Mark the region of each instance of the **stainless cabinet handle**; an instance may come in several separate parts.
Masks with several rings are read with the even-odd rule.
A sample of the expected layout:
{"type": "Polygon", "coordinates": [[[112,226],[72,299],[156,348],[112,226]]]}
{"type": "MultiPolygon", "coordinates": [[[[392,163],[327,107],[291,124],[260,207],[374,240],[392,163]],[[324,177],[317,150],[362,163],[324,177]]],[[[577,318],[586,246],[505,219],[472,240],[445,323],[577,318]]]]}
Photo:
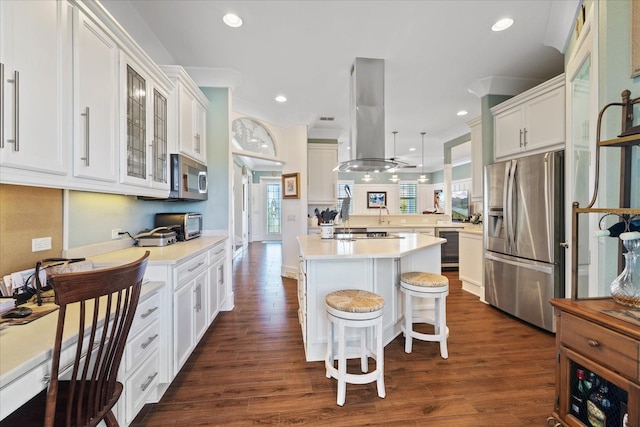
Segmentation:
{"type": "Polygon", "coordinates": [[[148,338],[148,340],[144,343],[141,344],[141,348],[144,349],[146,349],[157,337],[158,339],[159,334],[155,334],[154,336],[148,338]]]}
{"type": "Polygon", "coordinates": [[[5,81],[4,76],[4,64],[0,62],[0,148],[4,148],[4,90],[5,81]]]}
{"type": "Polygon", "coordinates": [[[566,242],[562,242],[561,241],[560,246],[564,248],[569,248],[569,242],[565,241],[566,242]]]}
{"type": "Polygon", "coordinates": [[[87,167],[90,165],[89,155],[90,143],[90,108],[85,106],[85,112],[80,114],[85,118],[85,157],[81,157],[81,160],[84,160],[87,167]]]}
{"type": "Polygon", "coordinates": [[[196,133],[194,137],[196,145],[195,150],[196,152],[200,153],[200,134],[196,133]]]}
{"type": "Polygon", "coordinates": [[[527,145],[527,134],[528,132],[526,128],[524,128],[524,137],[523,139],[525,149],[527,145]]]}
{"type": "Polygon", "coordinates": [[[191,272],[195,270],[200,267],[200,266],[204,264],[204,262],[199,262],[198,264],[187,271],[191,272]]]}
{"type": "Polygon", "coordinates": [[[158,310],[159,307],[156,306],[156,307],[150,309],[145,313],[140,316],[143,319],[147,318],[150,315],[157,310],[158,310]]]}
{"type": "Polygon", "coordinates": [[[524,130],[520,129],[519,142],[519,146],[522,147],[523,145],[522,136],[523,138],[523,131],[524,130]]]}
{"type": "Polygon", "coordinates": [[[7,139],[8,143],[14,143],[14,151],[19,151],[19,73],[16,69],[14,72],[14,79],[8,79],[7,82],[14,83],[14,139],[7,139]]]}
{"type": "Polygon", "coordinates": [[[155,378],[158,374],[158,372],[155,372],[153,375],[149,376],[148,377],[146,382],[140,386],[141,390],[144,391],[149,387],[155,378]]]}
{"type": "Polygon", "coordinates": [[[195,289],[194,287],[194,292],[196,300],[196,304],[195,304],[194,308],[196,311],[200,311],[202,306],[201,303],[201,287],[199,284],[195,289]]]}
{"type": "Polygon", "coordinates": [[[599,347],[600,345],[600,344],[597,340],[591,339],[587,339],[587,342],[590,347],[599,347]]]}

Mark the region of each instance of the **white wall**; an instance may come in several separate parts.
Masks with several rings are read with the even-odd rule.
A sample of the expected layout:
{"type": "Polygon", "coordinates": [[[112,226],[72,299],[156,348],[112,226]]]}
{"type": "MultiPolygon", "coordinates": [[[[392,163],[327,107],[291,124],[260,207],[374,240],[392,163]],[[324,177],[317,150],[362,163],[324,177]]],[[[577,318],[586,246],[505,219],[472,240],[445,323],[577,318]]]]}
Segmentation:
{"type": "MultiPolygon", "coordinates": [[[[367,209],[367,192],[387,192],[387,205],[390,214],[399,214],[400,201],[399,198],[399,184],[388,184],[372,183],[366,184],[355,183],[350,185],[352,192],[353,215],[379,215],[379,209],[367,209]]],[[[418,200],[417,205],[418,213],[434,209],[434,190],[444,190],[444,183],[439,183],[435,184],[418,184],[417,193],[418,200]]],[[[471,179],[465,179],[452,182],[451,187],[451,191],[464,190],[470,190],[471,184],[471,179]]],[[[349,182],[344,179],[339,182],[349,182]]]]}
{"type": "MultiPolygon", "coordinates": [[[[282,225],[282,275],[288,277],[297,277],[298,265],[298,249],[297,236],[307,232],[307,196],[306,192],[307,172],[307,125],[299,125],[289,128],[283,128],[256,118],[252,118],[264,126],[270,133],[274,141],[279,160],[283,162],[282,174],[299,173],[300,193],[300,199],[283,199],[281,207],[282,225]]],[[[238,113],[233,113],[231,121],[246,116],[238,113]]],[[[252,212],[256,209],[252,206],[252,212]]]]}

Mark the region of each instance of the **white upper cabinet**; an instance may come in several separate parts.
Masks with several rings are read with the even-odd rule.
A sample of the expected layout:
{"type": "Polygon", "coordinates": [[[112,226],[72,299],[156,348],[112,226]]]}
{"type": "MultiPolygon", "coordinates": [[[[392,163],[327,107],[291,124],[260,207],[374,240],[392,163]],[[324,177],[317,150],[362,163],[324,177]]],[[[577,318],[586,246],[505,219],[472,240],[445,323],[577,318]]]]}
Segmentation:
{"type": "Polygon", "coordinates": [[[152,71],[141,63],[122,53],[121,64],[121,78],[124,88],[121,92],[122,97],[121,104],[123,112],[122,117],[122,149],[125,154],[121,155],[121,179],[124,183],[168,192],[169,186],[168,178],[167,133],[167,89],[154,78],[152,71]]]}
{"type": "Polygon", "coordinates": [[[105,31],[82,12],[76,9],[74,16],[74,119],[73,176],[116,183],[118,179],[118,90],[119,84],[118,80],[119,50],[118,45],[105,31]]]}
{"type": "Polygon", "coordinates": [[[482,124],[481,117],[477,117],[467,123],[470,128],[471,144],[471,167],[472,171],[471,178],[471,197],[472,201],[483,201],[483,155],[482,124]]]}
{"type": "Polygon", "coordinates": [[[565,136],[565,100],[564,73],[530,90],[512,98],[490,109],[494,116],[494,154],[495,160],[510,158],[525,154],[532,154],[543,151],[564,148],[565,136]]]}
{"type": "Polygon", "coordinates": [[[196,160],[206,164],[206,117],[208,106],[208,100],[182,67],[178,66],[160,66],[163,70],[174,83],[175,88],[169,99],[170,120],[172,120],[171,112],[177,116],[177,127],[175,131],[178,143],[178,151],[196,160]]]}
{"type": "Polygon", "coordinates": [[[333,172],[333,168],[338,164],[338,148],[337,144],[331,144],[309,143],[307,146],[308,187],[308,198],[307,203],[312,204],[327,204],[330,206],[335,206],[337,202],[337,172],[333,172]]]}
{"type": "MultiPolygon", "coordinates": [[[[71,102],[71,23],[70,8],[65,1],[0,1],[0,73],[2,78],[0,92],[1,115],[0,132],[0,164],[3,168],[3,182],[13,181],[10,175],[15,172],[20,174],[20,169],[60,175],[66,175],[68,171],[68,127],[71,102]],[[19,171],[8,171],[5,167],[15,168],[19,171]]],[[[25,182],[32,178],[25,176],[25,182]]]]}

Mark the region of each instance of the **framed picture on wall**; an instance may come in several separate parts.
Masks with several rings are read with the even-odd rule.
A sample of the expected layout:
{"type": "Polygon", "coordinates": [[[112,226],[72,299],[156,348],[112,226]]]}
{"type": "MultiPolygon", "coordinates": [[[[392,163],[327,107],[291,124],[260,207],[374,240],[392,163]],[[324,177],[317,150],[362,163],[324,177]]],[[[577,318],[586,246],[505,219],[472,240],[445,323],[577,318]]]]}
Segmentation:
{"type": "Polygon", "coordinates": [[[382,208],[387,206],[386,198],[387,199],[387,192],[367,192],[367,208],[371,209],[382,208]]]}
{"type": "Polygon", "coordinates": [[[289,174],[282,174],[282,189],[283,199],[296,199],[300,198],[299,185],[299,173],[293,173],[289,174]]]}

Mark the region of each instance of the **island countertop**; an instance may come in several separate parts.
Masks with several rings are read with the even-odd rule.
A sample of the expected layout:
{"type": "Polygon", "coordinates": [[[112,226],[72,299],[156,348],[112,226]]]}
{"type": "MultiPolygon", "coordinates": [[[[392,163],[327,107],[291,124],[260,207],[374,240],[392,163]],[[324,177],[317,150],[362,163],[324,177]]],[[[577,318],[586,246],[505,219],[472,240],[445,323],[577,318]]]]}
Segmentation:
{"type": "Polygon", "coordinates": [[[351,240],[335,239],[322,239],[318,234],[302,235],[297,237],[302,258],[309,259],[363,258],[395,258],[410,254],[416,251],[445,243],[447,239],[416,233],[399,233],[396,238],[372,238],[351,240]]]}

